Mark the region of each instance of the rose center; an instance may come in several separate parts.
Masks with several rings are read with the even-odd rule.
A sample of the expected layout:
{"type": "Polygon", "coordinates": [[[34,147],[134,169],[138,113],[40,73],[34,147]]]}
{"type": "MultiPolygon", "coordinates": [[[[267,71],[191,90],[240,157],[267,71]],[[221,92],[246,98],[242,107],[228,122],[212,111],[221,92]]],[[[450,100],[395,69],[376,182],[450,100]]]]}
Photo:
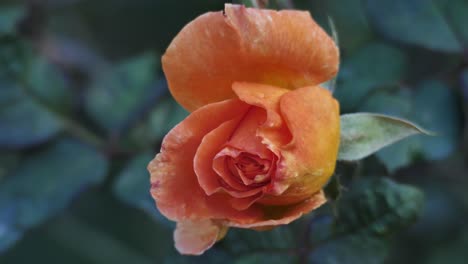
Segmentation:
{"type": "Polygon", "coordinates": [[[233,157],[226,159],[227,165],[232,174],[238,177],[243,184],[248,185],[263,183],[270,178],[268,173],[271,167],[271,160],[263,159],[255,155],[248,153],[243,153],[238,156],[233,158],[233,157]]]}

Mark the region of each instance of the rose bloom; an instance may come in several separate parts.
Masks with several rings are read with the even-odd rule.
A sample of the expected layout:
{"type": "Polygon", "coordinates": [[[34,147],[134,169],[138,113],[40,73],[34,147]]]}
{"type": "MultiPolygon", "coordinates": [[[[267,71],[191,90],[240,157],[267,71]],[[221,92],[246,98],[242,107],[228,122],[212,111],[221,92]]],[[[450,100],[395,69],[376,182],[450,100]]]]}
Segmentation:
{"type": "Polygon", "coordinates": [[[176,249],[183,254],[200,255],[225,235],[229,227],[248,228],[262,230],[289,223],[326,202],[322,189],[334,171],[339,143],[339,105],[328,90],[317,86],[337,75],[339,54],[335,43],[312,19],[308,12],[262,10],[227,4],[223,12],[212,12],[202,15],[184,27],[171,43],[162,59],[162,64],[172,95],[184,107],[192,113],[169,132],[163,140],[161,151],[148,166],[151,176],[151,192],[161,213],[178,224],[174,236],[176,249]]]}

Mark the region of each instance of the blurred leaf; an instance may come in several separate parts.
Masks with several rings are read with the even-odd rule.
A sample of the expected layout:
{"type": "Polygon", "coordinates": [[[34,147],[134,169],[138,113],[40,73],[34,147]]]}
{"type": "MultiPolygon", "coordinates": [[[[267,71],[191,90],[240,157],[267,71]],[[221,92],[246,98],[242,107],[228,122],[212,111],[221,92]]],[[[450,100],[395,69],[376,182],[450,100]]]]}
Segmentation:
{"type": "Polygon", "coordinates": [[[24,81],[30,63],[31,58],[33,58],[35,54],[31,45],[31,44],[25,41],[19,37],[13,34],[0,37],[0,81],[12,80],[17,81],[24,81]]]}
{"type": "MultiPolygon", "coordinates": [[[[173,244],[173,228],[156,221],[146,212],[121,201],[115,194],[104,189],[92,189],[82,194],[69,210],[84,223],[107,237],[120,242],[121,246],[128,247],[128,249],[144,256],[147,256],[159,263],[163,262],[163,259],[169,256],[175,255],[176,251],[173,244]]],[[[102,250],[106,251],[107,247],[104,245],[102,250]]]]}
{"type": "Polygon", "coordinates": [[[466,247],[468,244],[468,230],[465,226],[465,230],[458,232],[458,237],[454,238],[452,242],[444,245],[440,245],[433,248],[429,254],[428,260],[427,264],[438,264],[442,263],[459,264],[465,264],[468,257],[468,253],[466,247]]]}
{"type": "Polygon", "coordinates": [[[436,132],[438,136],[433,138],[421,137],[421,145],[424,157],[427,159],[440,159],[448,156],[456,148],[461,136],[461,122],[462,118],[460,114],[460,110],[457,104],[457,96],[444,84],[437,81],[426,81],[418,85],[414,98],[413,113],[418,123],[432,131],[436,132]]]}
{"type": "MultiPolygon", "coordinates": [[[[466,207],[464,207],[463,202],[456,195],[455,190],[453,190],[447,182],[443,183],[439,182],[434,182],[427,184],[423,184],[422,188],[426,197],[423,209],[419,221],[411,228],[406,236],[412,237],[414,239],[405,239],[409,243],[416,243],[410,240],[420,240],[417,244],[426,244],[427,246],[436,244],[440,244],[453,238],[453,234],[458,233],[465,222],[466,207]],[[426,230],[431,230],[430,234],[426,230]]],[[[428,173],[427,177],[435,176],[436,173],[428,173]]]]}
{"type": "Polygon", "coordinates": [[[378,236],[390,234],[401,228],[413,223],[423,210],[424,197],[423,192],[415,187],[403,184],[399,184],[387,178],[363,179],[362,181],[354,183],[350,191],[343,196],[343,198],[338,205],[339,215],[334,224],[335,228],[335,234],[345,234],[351,232],[364,232],[378,236]]]}
{"type": "Polygon", "coordinates": [[[268,0],[264,1],[260,0],[233,0],[234,4],[246,5],[244,6],[248,7],[263,8],[267,7],[265,6],[263,6],[265,1],[266,3],[270,2],[268,0]]]}
{"type": "Polygon", "coordinates": [[[410,84],[418,83],[427,79],[431,79],[435,76],[451,76],[455,71],[456,73],[463,62],[463,57],[456,53],[447,54],[447,53],[434,52],[433,50],[423,49],[417,46],[413,47],[408,47],[405,49],[409,59],[409,63],[407,67],[406,77],[403,83],[412,83],[410,84]]]}
{"type": "Polygon", "coordinates": [[[0,184],[5,176],[18,165],[20,160],[20,156],[18,153],[12,152],[0,152],[0,184]]]}
{"type": "Polygon", "coordinates": [[[24,12],[22,7],[13,5],[9,6],[0,6],[0,37],[3,35],[11,35],[15,33],[17,20],[18,21],[20,19],[24,12]]]}
{"type": "Polygon", "coordinates": [[[29,263],[32,259],[37,263],[68,263],[66,264],[101,263],[126,264],[131,263],[155,263],[148,258],[133,247],[118,239],[89,224],[75,216],[68,213],[66,213],[57,217],[26,234],[24,238],[11,250],[0,256],[0,263],[29,263]]]}
{"type": "Polygon", "coordinates": [[[150,196],[150,175],[146,168],[148,164],[154,157],[154,155],[149,153],[145,153],[137,156],[128,163],[118,177],[113,189],[116,196],[124,202],[130,205],[140,209],[148,213],[159,222],[167,226],[174,226],[170,221],[160,214],[156,207],[154,199],[150,196]]]}
{"type": "Polygon", "coordinates": [[[253,264],[262,263],[275,264],[292,263],[296,263],[296,259],[298,258],[293,255],[277,254],[276,252],[273,252],[269,253],[257,253],[242,257],[236,259],[234,263],[237,264],[253,264]]]}
{"type": "Polygon", "coordinates": [[[235,255],[261,253],[265,251],[270,251],[278,253],[288,253],[289,251],[297,246],[297,239],[294,235],[297,222],[291,224],[277,227],[271,230],[259,232],[254,230],[233,228],[229,230],[228,234],[226,236],[222,241],[222,246],[228,249],[229,252],[235,255]]]}
{"type": "MultiPolygon", "coordinates": [[[[423,206],[424,194],[418,189],[408,185],[399,184],[385,178],[362,179],[353,185],[349,192],[345,193],[338,204],[338,218],[333,222],[327,238],[312,242],[315,244],[309,257],[311,263],[383,263],[388,253],[388,242],[385,235],[394,233],[400,229],[409,225],[420,215],[423,206]]],[[[312,227],[312,231],[318,228],[323,231],[327,227],[312,227]]],[[[314,233],[311,237],[314,241],[314,233]]]]}
{"type": "Polygon", "coordinates": [[[468,68],[467,68],[463,70],[460,76],[460,84],[462,92],[462,96],[463,96],[465,101],[468,102],[468,68]]]}
{"type": "Polygon", "coordinates": [[[403,0],[391,0],[375,1],[367,0],[366,4],[369,16],[376,28],[384,35],[390,38],[404,43],[416,45],[431,49],[448,52],[461,52],[461,46],[448,21],[447,15],[441,7],[440,3],[444,2],[451,3],[452,1],[415,0],[411,1],[403,0]]]}
{"type": "Polygon", "coordinates": [[[451,1],[445,1],[445,5],[443,7],[445,11],[447,19],[447,23],[451,26],[452,30],[457,37],[458,41],[462,43],[461,44],[465,50],[468,48],[468,31],[465,29],[468,24],[468,16],[466,15],[468,11],[468,1],[464,0],[453,0],[451,1]]]}
{"type": "Polygon", "coordinates": [[[169,131],[186,117],[190,114],[184,109],[174,100],[172,96],[165,96],[158,101],[150,113],[147,121],[134,128],[131,132],[130,137],[144,147],[151,143],[158,143],[169,131]]]}
{"type": "Polygon", "coordinates": [[[31,60],[26,78],[28,82],[29,89],[40,101],[58,112],[66,113],[70,112],[74,99],[71,92],[71,88],[65,80],[64,76],[59,72],[57,68],[40,56],[36,56],[31,60]]]}
{"type": "Polygon", "coordinates": [[[167,96],[158,102],[158,103],[154,110],[150,113],[149,126],[150,132],[155,138],[160,139],[166,135],[170,130],[184,119],[190,114],[184,109],[174,100],[172,96],[167,96]]]}
{"type": "Polygon", "coordinates": [[[133,263],[142,264],[150,264],[154,262],[120,241],[91,226],[76,218],[70,217],[63,217],[49,228],[48,235],[63,245],[77,253],[81,257],[88,260],[91,263],[102,263],[125,264],[133,263]]]}
{"type": "Polygon", "coordinates": [[[327,198],[330,202],[334,202],[338,200],[341,196],[342,194],[342,190],[343,186],[340,184],[339,175],[334,174],[327,184],[323,189],[327,198]]]}
{"type": "Polygon", "coordinates": [[[66,121],[57,113],[69,112],[73,98],[67,86],[63,77],[44,57],[37,55],[31,45],[15,37],[11,37],[0,42],[0,146],[11,148],[20,148],[41,143],[49,139],[64,127],[63,121],[66,121]]]}
{"type": "MultiPolygon", "coordinates": [[[[311,13],[313,17],[320,25],[326,29],[330,29],[328,21],[329,17],[333,21],[336,26],[338,37],[340,41],[339,44],[340,50],[346,55],[354,53],[354,51],[370,40],[373,36],[362,5],[361,0],[349,0],[345,1],[339,0],[315,1],[298,0],[294,0],[295,8],[300,9],[308,9],[311,13]]],[[[331,29],[327,31],[331,34],[331,29]]]]}
{"type": "Polygon", "coordinates": [[[340,102],[341,109],[345,112],[353,111],[362,101],[366,95],[377,88],[398,83],[404,78],[406,69],[407,61],[406,55],[400,49],[381,43],[371,43],[363,48],[343,62],[339,73],[335,95],[340,102]]]}
{"type": "Polygon", "coordinates": [[[337,239],[320,247],[313,249],[309,255],[309,263],[314,264],[371,264],[375,264],[384,263],[389,251],[389,243],[386,241],[381,239],[357,234],[359,235],[355,235],[337,239]]]}
{"type": "Polygon", "coordinates": [[[350,161],[358,160],[367,157],[380,149],[406,137],[419,133],[428,134],[428,132],[420,128],[416,125],[408,121],[398,118],[379,114],[363,113],[357,113],[353,114],[346,114],[341,116],[341,127],[340,146],[338,155],[338,159],[350,161]]]}
{"type": "Polygon", "coordinates": [[[156,88],[151,85],[154,84],[158,65],[155,54],[147,53],[115,66],[97,77],[93,82],[86,95],[86,110],[93,120],[102,128],[108,131],[119,131],[125,127],[131,118],[147,100],[154,100],[155,93],[159,93],[156,88]]]}
{"type": "Polygon", "coordinates": [[[200,256],[190,256],[180,255],[179,253],[175,253],[171,256],[164,258],[163,264],[215,264],[228,262],[226,263],[232,263],[227,261],[232,259],[232,256],[228,255],[223,251],[219,250],[216,248],[212,248],[200,256]]]}
{"type": "Polygon", "coordinates": [[[46,110],[43,106],[32,100],[29,94],[26,94],[23,89],[14,84],[0,80],[0,146],[11,148],[25,147],[31,145],[43,142],[56,134],[62,128],[62,124],[58,120],[55,115],[46,110]]]}
{"type": "Polygon", "coordinates": [[[454,151],[460,139],[461,127],[461,118],[455,94],[444,84],[438,81],[428,80],[418,85],[416,90],[413,94],[403,92],[393,94],[382,91],[372,96],[361,106],[360,110],[401,116],[410,119],[435,133],[434,137],[417,136],[404,140],[379,151],[376,155],[387,167],[391,171],[407,165],[416,160],[421,158],[431,160],[445,158],[454,151]]]}
{"type": "Polygon", "coordinates": [[[120,59],[130,56],[134,56],[148,49],[154,49],[161,53],[166,49],[170,42],[181,28],[186,24],[198,16],[209,11],[223,11],[224,1],[214,0],[185,0],[182,5],[175,1],[164,1],[142,0],[137,1],[127,0],[116,1],[112,0],[82,0],[80,1],[67,1],[71,3],[58,8],[50,8],[49,28],[55,33],[65,36],[72,36],[84,41],[87,45],[97,47],[103,56],[120,59]]]}
{"type": "Polygon", "coordinates": [[[4,250],[15,242],[25,230],[39,224],[67,206],[72,199],[87,186],[99,183],[103,180],[107,171],[107,162],[104,157],[91,148],[70,140],[63,140],[56,143],[49,148],[26,158],[22,163],[0,186],[0,226],[3,232],[0,232],[2,244],[0,251],[4,250]]]}

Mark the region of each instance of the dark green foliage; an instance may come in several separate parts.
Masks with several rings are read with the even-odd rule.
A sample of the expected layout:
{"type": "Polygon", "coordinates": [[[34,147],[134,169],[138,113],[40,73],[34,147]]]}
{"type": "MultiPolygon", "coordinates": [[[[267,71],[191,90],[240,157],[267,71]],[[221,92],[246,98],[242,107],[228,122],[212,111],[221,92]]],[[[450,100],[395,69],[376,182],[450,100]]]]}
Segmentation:
{"type": "Polygon", "coordinates": [[[327,184],[324,189],[327,199],[328,199],[333,202],[338,200],[341,196],[342,194],[343,188],[340,183],[339,176],[340,175],[333,175],[332,177],[327,184]]]}
{"type": "Polygon", "coordinates": [[[239,254],[248,255],[254,253],[265,251],[272,251],[281,254],[288,253],[298,247],[294,229],[300,228],[297,223],[296,225],[292,225],[284,226],[267,231],[257,232],[252,232],[252,230],[238,229],[233,229],[229,231],[225,241],[223,241],[222,246],[228,249],[228,251],[234,254],[239,254]],[[238,242],[242,241],[242,243],[238,242]]]}
{"type": "Polygon", "coordinates": [[[50,108],[55,107],[66,111],[65,102],[64,98],[66,94],[64,82],[52,66],[42,58],[32,55],[30,48],[23,42],[15,38],[0,40],[0,146],[11,148],[18,148],[25,147],[45,141],[61,130],[62,125],[59,119],[50,108]],[[46,106],[45,103],[50,103],[50,106],[46,106]]]}
{"type": "Polygon", "coordinates": [[[417,218],[423,205],[424,197],[423,193],[417,188],[407,185],[398,184],[388,179],[377,178],[368,180],[356,182],[351,188],[349,192],[345,194],[345,199],[338,204],[338,217],[334,224],[335,233],[339,235],[344,233],[366,233],[378,236],[384,236],[392,233],[397,229],[407,226],[417,218]]]}
{"type": "Polygon", "coordinates": [[[149,100],[155,100],[159,94],[157,87],[154,87],[155,83],[155,74],[158,67],[157,58],[154,54],[144,54],[125,62],[104,70],[100,75],[95,77],[85,96],[86,106],[86,110],[93,120],[102,128],[108,131],[119,132],[127,127],[129,121],[139,110],[142,104],[145,104],[149,100]]]}
{"type": "Polygon", "coordinates": [[[422,192],[416,188],[406,185],[398,184],[388,179],[373,178],[357,181],[351,188],[349,192],[345,192],[342,199],[338,202],[336,219],[331,222],[312,224],[312,239],[314,246],[309,256],[310,263],[382,263],[387,256],[390,242],[387,236],[395,233],[398,229],[410,225],[420,214],[424,197],[422,192]],[[313,233],[315,229],[328,230],[325,237],[317,240],[317,236],[313,233]]]}
{"type": "Polygon", "coordinates": [[[131,160],[129,162],[123,169],[119,175],[113,189],[116,196],[123,201],[132,206],[136,207],[145,211],[155,218],[159,223],[171,226],[168,220],[162,216],[156,208],[155,203],[150,194],[150,187],[149,174],[146,168],[150,160],[154,158],[154,155],[149,153],[143,153],[131,160]]]}
{"type": "Polygon", "coordinates": [[[294,2],[299,9],[308,9],[311,13],[314,19],[330,33],[329,18],[333,21],[336,26],[339,42],[340,50],[346,55],[353,53],[358,49],[373,39],[373,33],[370,27],[365,11],[362,7],[362,0],[351,0],[343,1],[339,0],[317,1],[295,0],[294,2]]]}
{"type": "Polygon", "coordinates": [[[5,35],[13,34],[15,30],[15,25],[18,20],[23,14],[23,10],[20,6],[12,5],[5,5],[0,11],[0,37],[3,37],[5,35]]]}
{"type": "Polygon", "coordinates": [[[270,0],[268,7],[277,9],[290,8],[309,10],[318,23],[331,33],[330,19],[337,28],[341,60],[335,95],[339,99],[342,113],[361,111],[382,113],[405,118],[436,134],[432,137],[414,136],[386,148],[356,164],[341,163],[340,181],[333,177],[326,189],[327,197],[334,201],[290,224],[268,231],[231,229],[225,238],[202,256],[181,256],[174,250],[172,233],[175,225],[159,213],[149,192],[149,176],[146,166],[156,153],[165,134],[188,115],[169,94],[160,63],[161,56],[172,39],[185,24],[202,13],[222,9],[224,1],[95,0],[65,0],[33,1],[1,0],[0,9],[0,263],[137,263],[314,263],[318,264],[437,263],[465,263],[468,256],[466,249],[468,234],[466,219],[468,215],[466,122],[468,95],[468,2],[464,0],[399,0],[395,1],[349,0],[312,1],[306,0],[270,0]]]}
{"type": "Polygon", "coordinates": [[[339,264],[343,263],[350,264],[374,264],[383,263],[387,257],[390,242],[366,235],[357,234],[338,238],[333,241],[315,249],[312,252],[308,257],[309,263],[315,264],[339,264]]]}
{"type": "Polygon", "coordinates": [[[369,93],[379,88],[396,84],[403,80],[407,65],[407,60],[406,56],[400,49],[381,43],[372,43],[357,51],[347,60],[342,65],[338,77],[336,93],[337,100],[340,100],[342,110],[346,112],[355,111],[369,93]]]}
{"type": "Polygon", "coordinates": [[[296,257],[295,257],[291,255],[280,255],[269,253],[257,253],[247,256],[238,258],[234,263],[237,264],[246,264],[267,263],[276,264],[289,263],[294,263],[297,261],[296,257]]]}
{"type": "Polygon", "coordinates": [[[41,223],[57,212],[64,209],[72,199],[87,187],[98,184],[103,181],[107,171],[107,160],[93,149],[71,140],[60,140],[44,150],[28,157],[22,161],[21,166],[11,172],[0,186],[0,226],[2,226],[0,251],[7,249],[13,242],[20,238],[23,232],[41,223]]]}
{"type": "Polygon", "coordinates": [[[48,139],[57,133],[61,128],[61,123],[54,115],[43,107],[26,96],[24,91],[14,83],[1,83],[0,98],[0,129],[2,132],[0,135],[0,146],[11,148],[22,147],[42,142],[48,139]]]}
{"type": "Polygon", "coordinates": [[[176,125],[188,115],[188,112],[184,109],[170,96],[166,95],[159,99],[157,105],[152,109],[148,115],[147,121],[136,125],[129,133],[129,138],[137,144],[142,142],[144,138],[144,145],[146,145],[150,142],[156,144],[176,125]]]}
{"type": "Polygon", "coordinates": [[[462,45],[457,38],[456,34],[453,30],[453,25],[446,11],[446,5],[450,5],[454,2],[462,2],[465,0],[446,1],[448,0],[415,0],[411,1],[401,0],[391,0],[375,1],[370,0],[365,1],[369,16],[374,23],[373,24],[380,33],[392,39],[406,43],[420,46],[425,48],[449,52],[460,52],[462,49],[462,45]]]}

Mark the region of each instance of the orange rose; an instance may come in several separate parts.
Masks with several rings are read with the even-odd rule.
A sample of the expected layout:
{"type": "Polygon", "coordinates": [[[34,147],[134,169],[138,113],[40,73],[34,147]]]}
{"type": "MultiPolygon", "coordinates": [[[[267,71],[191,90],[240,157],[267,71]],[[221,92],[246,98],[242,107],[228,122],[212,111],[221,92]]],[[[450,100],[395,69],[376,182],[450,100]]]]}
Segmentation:
{"type": "Polygon", "coordinates": [[[171,92],[177,101],[192,113],[183,121],[169,132],[164,139],[161,151],[148,166],[151,176],[151,192],[161,213],[178,224],[174,235],[176,247],[182,254],[201,254],[224,236],[228,227],[264,229],[291,222],[326,202],[322,189],[334,171],[339,143],[339,105],[329,91],[316,85],[333,78],[338,69],[338,51],[336,45],[320,27],[312,20],[308,12],[259,10],[235,5],[226,5],[224,11],[204,14],[190,23],[176,36],[163,57],[162,62],[171,92]]]}

